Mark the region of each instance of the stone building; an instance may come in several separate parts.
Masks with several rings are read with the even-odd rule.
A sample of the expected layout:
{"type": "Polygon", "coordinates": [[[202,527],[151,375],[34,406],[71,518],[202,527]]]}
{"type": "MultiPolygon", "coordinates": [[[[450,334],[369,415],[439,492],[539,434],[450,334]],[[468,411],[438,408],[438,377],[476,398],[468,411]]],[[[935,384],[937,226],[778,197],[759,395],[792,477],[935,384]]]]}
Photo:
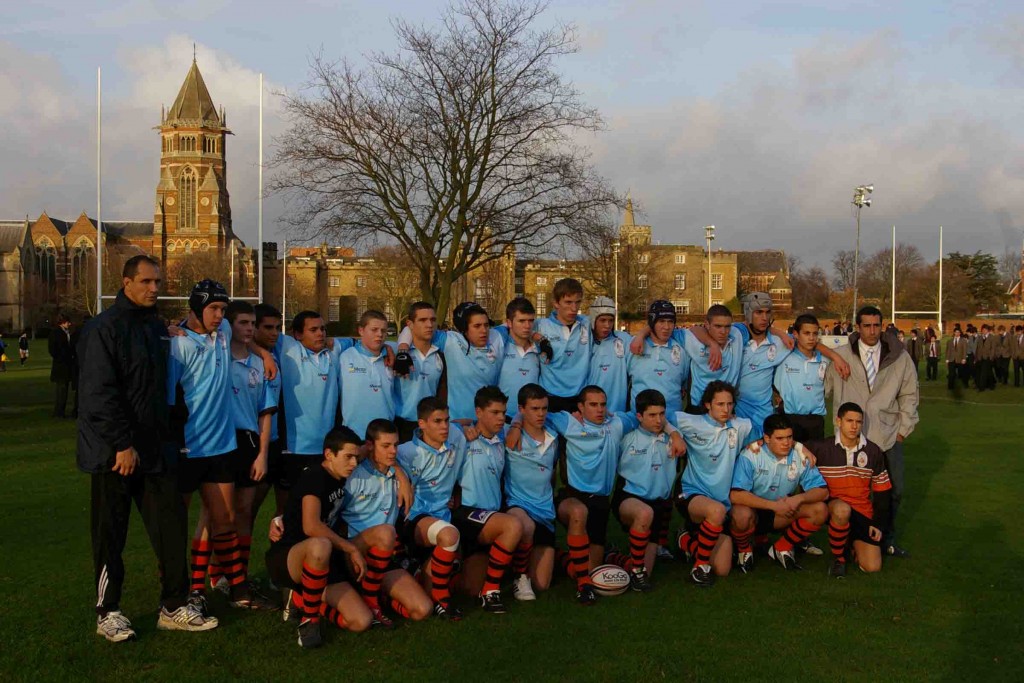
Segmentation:
{"type": "Polygon", "coordinates": [[[28,325],[24,315],[24,302],[28,281],[32,279],[35,262],[31,238],[29,220],[18,220],[0,221],[0,333],[8,334],[19,333],[28,325]]]}

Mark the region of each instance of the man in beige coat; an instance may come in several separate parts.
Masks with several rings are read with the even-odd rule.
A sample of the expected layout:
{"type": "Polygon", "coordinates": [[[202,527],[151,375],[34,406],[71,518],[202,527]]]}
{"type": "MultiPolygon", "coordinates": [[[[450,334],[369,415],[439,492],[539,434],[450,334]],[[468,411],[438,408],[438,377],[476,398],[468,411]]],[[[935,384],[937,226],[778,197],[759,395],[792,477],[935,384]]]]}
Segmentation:
{"type": "Polygon", "coordinates": [[[826,392],[831,392],[834,413],[843,403],[854,402],[864,410],[863,432],[868,440],[878,445],[885,453],[892,489],[889,530],[882,542],[883,552],[889,556],[906,557],[910,554],[895,543],[896,519],[904,488],[903,440],[913,432],[918,420],[919,387],[916,367],[909,355],[893,334],[883,336],[882,313],[875,306],[864,306],[856,314],[856,332],[849,336],[849,345],[837,347],[836,352],[852,367],[848,380],[843,381],[831,366],[826,374],[826,392]]]}

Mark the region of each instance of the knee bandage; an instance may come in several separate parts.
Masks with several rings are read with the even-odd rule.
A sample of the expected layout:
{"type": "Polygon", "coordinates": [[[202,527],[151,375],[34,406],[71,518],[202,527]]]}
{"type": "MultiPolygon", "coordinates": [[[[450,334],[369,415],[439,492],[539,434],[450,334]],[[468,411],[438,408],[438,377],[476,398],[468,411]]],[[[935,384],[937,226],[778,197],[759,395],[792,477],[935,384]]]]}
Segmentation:
{"type": "MultiPolygon", "coordinates": [[[[436,520],[427,530],[427,540],[432,545],[437,545],[437,541],[440,534],[445,528],[451,528],[458,536],[458,530],[451,524],[441,520],[436,520]]],[[[454,552],[458,549],[458,540],[454,545],[441,548],[444,550],[454,552]]]]}

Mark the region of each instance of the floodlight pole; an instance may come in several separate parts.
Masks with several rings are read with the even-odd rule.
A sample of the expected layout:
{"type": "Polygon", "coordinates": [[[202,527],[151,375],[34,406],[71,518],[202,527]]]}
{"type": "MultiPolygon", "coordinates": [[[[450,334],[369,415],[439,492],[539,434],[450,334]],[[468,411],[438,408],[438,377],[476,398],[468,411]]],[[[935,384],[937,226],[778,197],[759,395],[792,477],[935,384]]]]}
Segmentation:
{"type": "Polygon", "coordinates": [[[287,241],[283,239],[282,244],[283,251],[282,256],[282,304],[281,308],[282,320],[282,324],[285,324],[287,320],[286,313],[287,270],[287,241]]]}
{"type": "Polygon", "coordinates": [[[942,315],[943,305],[943,228],[940,224],[939,233],[939,272],[937,318],[940,339],[944,334],[942,315]]]}
{"type": "Polygon", "coordinates": [[[258,250],[258,301],[263,302],[264,278],[263,227],[263,140],[263,73],[259,74],[259,128],[258,167],[258,239],[257,244],[258,250]]]}
{"type": "Polygon", "coordinates": [[[96,256],[96,285],[97,289],[96,308],[97,316],[102,310],[102,215],[101,211],[102,195],[101,188],[102,184],[101,155],[102,136],[101,123],[102,104],[101,97],[101,67],[97,67],[97,183],[97,240],[95,252],[96,256]]]}
{"type": "Polygon", "coordinates": [[[859,258],[860,248],[860,225],[861,209],[865,206],[871,207],[871,200],[866,196],[873,192],[873,184],[868,184],[855,187],[852,203],[856,208],[856,238],[855,263],[853,277],[853,311],[851,320],[856,321],[858,291],[859,258]]]}
{"type": "Polygon", "coordinates": [[[712,302],[712,259],[711,244],[715,237],[715,225],[704,226],[706,235],[707,255],[707,308],[710,309],[712,302]]]}
{"type": "Polygon", "coordinates": [[[895,280],[896,276],[896,256],[897,252],[896,233],[896,226],[892,225],[892,260],[891,299],[891,308],[892,314],[890,319],[895,325],[896,315],[896,284],[895,280]]]}
{"type": "Polygon", "coordinates": [[[614,264],[614,299],[615,303],[614,328],[617,331],[619,327],[619,253],[621,245],[620,241],[618,239],[612,243],[614,264]]]}

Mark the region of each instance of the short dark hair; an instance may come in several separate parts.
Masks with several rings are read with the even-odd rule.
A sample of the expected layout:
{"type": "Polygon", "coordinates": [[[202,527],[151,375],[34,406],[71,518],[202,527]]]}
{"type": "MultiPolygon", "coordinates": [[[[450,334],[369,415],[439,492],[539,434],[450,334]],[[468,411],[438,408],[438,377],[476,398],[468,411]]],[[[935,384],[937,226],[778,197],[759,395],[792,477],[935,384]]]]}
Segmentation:
{"type": "Polygon", "coordinates": [[[793,424],[787,416],[782,414],[771,414],[763,421],[763,435],[771,435],[778,430],[787,429],[793,430],[793,424]]]}
{"type": "Polygon", "coordinates": [[[862,307],[857,311],[855,319],[855,324],[860,325],[864,316],[878,316],[881,322],[883,314],[880,309],[872,305],[867,305],[862,307]]]}
{"type": "Polygon", "coordinates": [[[664,396],[660,391],[653,389],[645,389],[637,394],[635,401],[635,409],[638,414],[643,414],[650,407],[666,407],[666,401],[664,396]]]}
{"type": "Polygon", "coordinates": [[[373,309],[368,309],[360,317],[358,323],[358,327],[365,327],[370,322],[374,320],[381,321],[387,324],[388,320],[386,316],[383,312],[373,309]]]}
{"type": "Polygon", "coordinates": [[[516,297],[509,302],[506,307],[505,314],[507,320],[512,320],[517,312],[526,315],[536,315],[536,311],[534,305],[526,297],[516,297]]]}
{"type": "Polygon", "coordinates": [[[366,430],[366,441],[375,441],[379,439],[381,435],[388,434],[398,434],[398,429],[394,422],[390,420],[382,418],[376,418],[369,423],[366,430]]]}
{"type": "Polygon", "coordinates": [[[863,416],[865,411],[856,403],[852,402],[846,402],[841,404],[837,411],[837,417],[840,418],[844,417],[848,413],[855,412],[863,416]]]}
{"type": "Polygon", "coordinates": [[[139,254],[128,259],[124,264],[122,271],[122,278],[134,279],[138,272],[140,264],[146,263],[159,269],[160,265],[154,258],[144,254],[139,254]]]}
{"type": "Polygon", "coordinates": [[[427,396],[420,400],[417,405],[417,419],[426,419],[434,412],[441,410],[448,411],[448,405],[442,399],[437,396],[427,396]]]}
{"type": "Polygon", "coordinates": [[[519,389],[517,398],[519,407],[525,406],[529,400],[545,399],[549,399],[549,394],[541,385],[534,383],[528,383],[519,389]]]}
{"type": "Polygon", "coordinates": [[[70,322],[70,318],[68,316],[65,312],[62,311],[57,313],[56,318],[56,323],[59,325],[70,322]]]}
{"type": "Polygon", "coordinates": [[[562,278],[555,283],[552,293],[552,300],[557,303],[566,296],[574,294],[583,295],[583,288],[581,283],[577,280],[573,278],[562,278]]]}
{"type": "Polygon", "coordinates": [[[282,317],[281,312],[275,307],[269,304],[263,303],[259,303],[254,306],[254,311],[256,318],[256,324],[259,325],[265,318],[272,318],[281,319],[282,317]]]}
{"type": "Polygon", "coordinates": [[[482,386],[476,393],[474,399],[474,407],[480,409],[484,409],[488,407],[493,403],[501,403],[507,405],[508,401],[508,397],[496,386],[482,386]]]}
{"type": "Polygon", "coordinates": [[[233,325],[238,315],[243,314],[253,314],[255,313],[253,305],[246,301],[234,300],[228,304],[225,312],[225,316],[228,320],[233,325]]]}
{"type": "Polygon", "coordinates": [[[356,446],[357,448],[362,446],[363,440],[350,428],[346,426],[339,426],[328,432],[324,438],[323,445],[323,449],[337,452],[341,450],[345,444],[350,444],[356,446]]]}
{"type": "Polygon", "coordinates": [[[417,301],[410,305],[407,311],[406,320],[411,323],[415,318],[417,313],[422,310],[435,310],[434,304],[424,301],[417,301]]]}
{"type": "Polygon", "coordinates": [[[599,393],[606,396],[608,395],[600,386],[594,385],[586,385],[579,393],[577,397],[577,404],[584,403],[588,395],[595,393],[599,393]]]}
{"type": "Polygon", "coordinates": [[[799,315],[794,322],[793,326],[796,331],[799,332],[803,324],[812,324],[820,328],[821,326],[817,318],[813,314],[805,313],[799,315]]]}
{"type": "Polygon", "coordinates": [[[304,332],[305,324],[308,319],[322,319],[322,315],[316,311],[308,310],[304,310],[299,313],[293,318],[291,328],[293,332],[300,333],[304,332]]]}
{"type": "Polygon", "coordinates": [[[713,317],[728,317],[732,320],[733,314],[727,307],[722,304],[713,304],[707,311],[706,318],[709,322],[713,317]]]}
{"type": "Polygon", "coordinates": [[[732,397],[735,403],[738,395],[738,391],[736,387],[724,381],[716,380],[709,383],[703,392],[700,403],[703,406],[712,402],[716,394],[724,391],[729,393],[732,397]]]}

